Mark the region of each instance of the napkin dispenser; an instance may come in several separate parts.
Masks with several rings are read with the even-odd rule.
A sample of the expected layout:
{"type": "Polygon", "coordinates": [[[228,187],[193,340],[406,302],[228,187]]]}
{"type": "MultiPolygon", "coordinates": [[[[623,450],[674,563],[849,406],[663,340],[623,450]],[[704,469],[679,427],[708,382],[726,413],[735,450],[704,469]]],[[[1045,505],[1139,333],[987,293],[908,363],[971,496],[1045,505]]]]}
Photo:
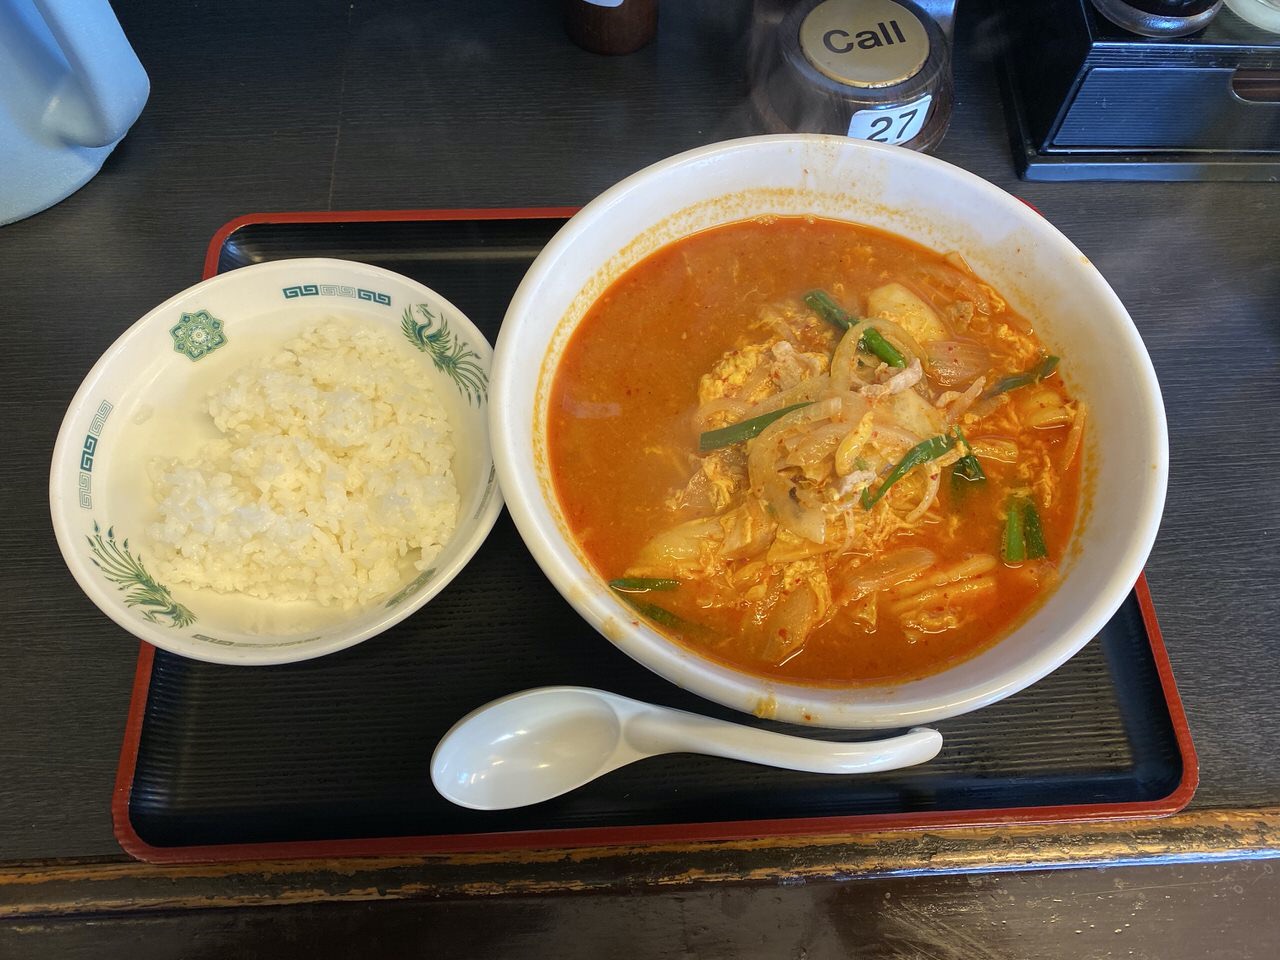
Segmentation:
{"type": "Polygon", "coordinates": [[[1100,15],[1088,0],[1038,0],[1034,3],[1002,4],[1002,62],[1005,99],[1018,174],[1028,180],[1272,180],[1280,178],[1280,36],[1252,25],[1224,7],[1203,31],[1189,36],[1156,39],[1127,32],[1100,15]]]}

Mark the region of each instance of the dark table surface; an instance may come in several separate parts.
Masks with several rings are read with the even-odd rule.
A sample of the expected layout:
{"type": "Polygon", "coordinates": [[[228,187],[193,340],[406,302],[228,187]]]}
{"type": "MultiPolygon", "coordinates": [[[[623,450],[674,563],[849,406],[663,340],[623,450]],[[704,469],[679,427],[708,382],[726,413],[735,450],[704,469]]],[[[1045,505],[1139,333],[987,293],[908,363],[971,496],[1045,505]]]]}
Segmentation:
{"type": "MultiPolygon", "coordinates": [[[[116,0],[114,7],[153,83],[147,110],[95,180],[65,203],[0,231],[0,402],[10,438],[0,468],[5,520],[0,526],[0,611],[0,859],[13,862],[119,856],[108,811],[138,643],[100,614],[75,585],[54,543],[46,506],[48,461],[65,406],[96,357],[137,317],[198,278],[209,237],[226,220],[252,211],[580,205],[625,175],[681,149],[762,130],[749,111],[746,55],[750,3],[664,3],[658,41],[631,57],[603,58],[574,47],[561,30],[558,0],[274,0],[116,0]]],[[[1280,574],[1275,545],[1280,506],[1271,484],[1280,462],[1280,242],[1280,187],[1265,183],[1023,183],[1014,174],[993,62],[1000,43],[998,27],[980,3],[961,7],[954,121],[937,154],[1028,200],[1082,248],[1126,303],[1152,355],[1169,413],[1172,465],[1166,516],[1148,566],[1150,584],[1201,761],[1201,784],[1192,811],[1280,807],[1280,574]]]]}

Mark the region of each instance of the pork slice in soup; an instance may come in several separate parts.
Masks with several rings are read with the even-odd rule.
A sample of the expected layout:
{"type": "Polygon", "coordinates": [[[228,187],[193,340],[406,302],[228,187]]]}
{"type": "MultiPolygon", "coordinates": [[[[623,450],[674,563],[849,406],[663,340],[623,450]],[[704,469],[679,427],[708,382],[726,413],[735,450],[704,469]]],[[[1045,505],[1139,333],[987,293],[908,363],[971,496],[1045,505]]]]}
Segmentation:
{"type": "Polygon", "coordinates": [[[562,512],[588,560],[635,612],[672,639],[703,655],[749,673],[815,684],[886,683],[927,675],[974,655],[1007,634],[1052,589],[1077,513],[1086,409],[1065,390],[1058,366],[1027,322],[955,255],[944,256],[874,228],[814,218],[775,218],[724,225],[668,245],[627,272],[594,304],[567,345],[554,376],[548,422],[549,461],[562,512]]]}

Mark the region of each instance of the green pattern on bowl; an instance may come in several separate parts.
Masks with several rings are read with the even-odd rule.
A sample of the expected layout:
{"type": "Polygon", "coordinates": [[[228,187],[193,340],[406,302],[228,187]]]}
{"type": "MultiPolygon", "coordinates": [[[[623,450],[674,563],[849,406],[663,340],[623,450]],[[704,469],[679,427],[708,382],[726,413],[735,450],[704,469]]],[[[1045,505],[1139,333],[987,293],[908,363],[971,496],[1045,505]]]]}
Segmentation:
{"type": "Polygon", "coordinates": [[[407,339],[420,350],[429,354],[436,368],[451,378],[470,404],[473,400],[478,406],[487,399],[488,375],[475,351],[451,332],[447,320],[437,313],[433,313],[427,304],[417,304],[416,308],[424,322],[417,322],[410,307],[405,308],[402,319],[402,330],[407,339]]]}
{"type": "Polygon", "coordinates": [[[248,648],[257,650],[272,649],[280,649],[313,643],[324,638],[320,636],[315,636],[279,642],[245,642],[222,639],[200,633],[193,633],[190,638],[223,647],[236,648],[248,648]]]}
{"type": "Polygon", "coordinates": [[[120,545],[116,543],[113,527],[109,527],[104,538],[98,523],[93,521],[94,537],[86,537],[93,555],[90,561],[102,571],[107,580],[117,585],[118,589],[127,592],[123,602],[130,607],[137,607],[146,621],[177,628],[184,628],[196,622],[197,618],[189,609],[174,600],[168,588],[160,584],[147,572],[140,557],[130,553],[127,537],[120,545]]]}
{"type": "Polygon", "coordinates": [[[227,343],[222,322],[213,316],[206,310],[200,310],[193,313],[183,313],[179,322],[169,330],[174,343],[174,350],[185,355],[194,362],[227,343]]]}
{"type": "Polygon", "coordinates": [[[422,572],[412,581],[386,601],[384,607],[393,608],[428,582],[434,575],[436,571],[434,567],[422,572]]]}

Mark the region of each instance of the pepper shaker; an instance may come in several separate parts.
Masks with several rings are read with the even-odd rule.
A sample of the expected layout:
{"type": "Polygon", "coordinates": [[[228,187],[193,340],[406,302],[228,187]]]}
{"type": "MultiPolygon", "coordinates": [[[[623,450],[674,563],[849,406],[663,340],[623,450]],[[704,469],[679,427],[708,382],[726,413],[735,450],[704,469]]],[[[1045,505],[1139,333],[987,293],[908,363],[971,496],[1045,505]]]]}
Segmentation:
{"type": "Polygon", "coordinates": [[[566,0],[565,18],[567,31],[572,40],[586,50],[605,55],[622,55],[634,52],[651,42],[656,34],[658,18],[658,0],[566,0]]]}

